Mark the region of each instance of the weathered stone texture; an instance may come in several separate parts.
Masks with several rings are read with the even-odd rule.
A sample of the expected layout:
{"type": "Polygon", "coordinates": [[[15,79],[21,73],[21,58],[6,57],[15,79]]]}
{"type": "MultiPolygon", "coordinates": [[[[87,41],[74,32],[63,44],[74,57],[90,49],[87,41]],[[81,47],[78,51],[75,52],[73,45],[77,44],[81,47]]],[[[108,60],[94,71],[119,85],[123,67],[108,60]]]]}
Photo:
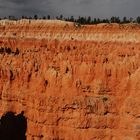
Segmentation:
{"type": "Polygon", "coordinates": [[[22,20],[13,22],[5,21],[0,21],[0,116],[9,111],[15,112],[17,114],[24,110],[27,121],[27,140],[140,140],[140,26],[128,24],[127,25],[109,24],[102,24],[90,26],[83,26],[79,28],[76,27],[71,23],[56,21],[35,21],[22,20]]]}

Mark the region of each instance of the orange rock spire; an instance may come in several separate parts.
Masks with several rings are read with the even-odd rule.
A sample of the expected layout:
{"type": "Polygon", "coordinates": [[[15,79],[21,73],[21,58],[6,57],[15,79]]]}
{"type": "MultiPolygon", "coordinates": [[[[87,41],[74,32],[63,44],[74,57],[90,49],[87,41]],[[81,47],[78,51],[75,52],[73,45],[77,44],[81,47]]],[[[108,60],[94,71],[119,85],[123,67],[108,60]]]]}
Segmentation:
{"type": "Polygon", "coordinates": [[[78,27],[76,27],[73,23],[55,20],[46,21],[40,20],[24,20],[14,21],[2,20],[0,23],[0,117],[7,112],[14,112],[18,114],[24,111],[24,114],[27,119],[27,130],[26,132],[27,140],[101,140],[140,140],[140,26],[136,24],[126,24],[122,25],[116,24],[109,24],[89,25],[78,27]]]}

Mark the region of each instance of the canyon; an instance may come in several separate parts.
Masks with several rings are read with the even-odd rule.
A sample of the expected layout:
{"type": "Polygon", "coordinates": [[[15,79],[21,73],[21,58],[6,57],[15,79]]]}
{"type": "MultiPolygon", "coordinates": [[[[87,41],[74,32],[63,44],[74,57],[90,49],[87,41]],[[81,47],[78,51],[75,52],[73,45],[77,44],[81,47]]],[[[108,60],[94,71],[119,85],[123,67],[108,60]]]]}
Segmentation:
{"type": "Polygon", "coordinates": [[[2,20],[0,22],[0,118],[8,112],[13,112],[16,116],[22,112],[27,121],[26,139],[30,140],[140,140],[140,25],[136,24],[108,24],[86,25],[78,26],[74,23],[56,20],[20,20],[16,21],[2,20]]]}

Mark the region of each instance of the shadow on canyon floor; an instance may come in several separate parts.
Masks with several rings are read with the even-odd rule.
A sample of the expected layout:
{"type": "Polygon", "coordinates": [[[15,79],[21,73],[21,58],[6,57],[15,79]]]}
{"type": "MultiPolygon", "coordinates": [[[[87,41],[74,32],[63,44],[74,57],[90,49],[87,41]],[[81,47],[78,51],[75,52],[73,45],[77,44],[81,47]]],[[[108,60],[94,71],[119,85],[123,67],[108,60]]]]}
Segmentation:
{"type": "Polygon", "coordinates": [[[25,135],[27,127],[27,121],[25,117],[24,116],[24,112],[19,113],[21,114],[16,115],[12,112],[9,112],[7,113],[1,117],[0,122],[0,140],[26,140],[26,136],[25,135]]]}

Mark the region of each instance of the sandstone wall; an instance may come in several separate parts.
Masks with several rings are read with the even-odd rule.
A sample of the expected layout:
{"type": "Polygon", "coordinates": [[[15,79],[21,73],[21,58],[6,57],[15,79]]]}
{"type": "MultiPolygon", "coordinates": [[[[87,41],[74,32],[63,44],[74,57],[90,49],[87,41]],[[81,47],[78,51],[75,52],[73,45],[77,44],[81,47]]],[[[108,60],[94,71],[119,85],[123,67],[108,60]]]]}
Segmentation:
{"type": "Polygon", "coordinates": [[[74,24],[60,21],[35,21],[22,20],[14,22],[6,21],[0,21],[0,116],[7,112],[11,111],[18,114],[23,110],[27,121],[27,140],[140,140],[140,26],[133,24],[122,25],[114,24],[103,24],[78,27],[74,26],[74,24]]]}

